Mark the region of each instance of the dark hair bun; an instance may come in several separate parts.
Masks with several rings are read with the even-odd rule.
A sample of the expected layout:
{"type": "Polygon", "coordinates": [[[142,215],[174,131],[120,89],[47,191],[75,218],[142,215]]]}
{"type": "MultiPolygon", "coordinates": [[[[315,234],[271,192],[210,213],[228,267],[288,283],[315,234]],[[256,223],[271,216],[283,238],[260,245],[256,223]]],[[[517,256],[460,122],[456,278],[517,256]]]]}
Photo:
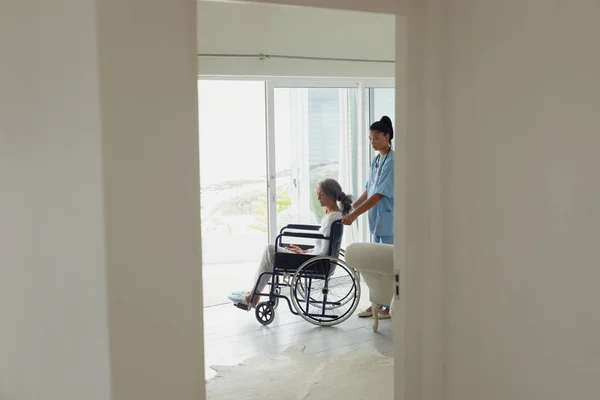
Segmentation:
{"type": "Polygon", "coordinates": [[[393,138],[393,127],[391,119],[387,116],[383,116],[380,120],[382,122],[388,125],[390,129],[390,134],[393,138]]]}
{"type": "Polygon", "coordinates": [[[393,129],[391,119],[387,116],[383,116],[380,120],[375,122],[370,126],[370,130],[373,131],[381,132],[381,133],[389,135],[391,140],[393,137],[393,129]]]}

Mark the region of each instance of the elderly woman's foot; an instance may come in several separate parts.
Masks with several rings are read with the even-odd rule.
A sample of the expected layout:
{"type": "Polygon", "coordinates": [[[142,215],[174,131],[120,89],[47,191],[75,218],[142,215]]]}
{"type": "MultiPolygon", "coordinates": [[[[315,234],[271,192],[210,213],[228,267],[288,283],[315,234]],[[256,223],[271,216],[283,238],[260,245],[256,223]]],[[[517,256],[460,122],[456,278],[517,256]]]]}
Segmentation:
{"type": "Polygon", "coordinates": [[[234,303],[241,302],[245,295],[243,292],[233,292],[232,294],[227,296],[228,299],[234,303]]]}
{"type": "Polygon", "coordinates": [[[232,294],[228,296],[227,295],[228,299],[234,303],[239,303],[244,305],[248,305],[252,308],[256,307],[256,306],[260,300],[260,296],[255,296],[251,303],[250,300],[252,296],[251,292],[237,291],[239,292],[232,292],[232,294]]]}
{"type": "Polygon", "coordinates": [[[252,295],[252,293],[247,293],[244,297],[246,304],[250,304],[251,306],[251,307],[255,308],[257,304],[258,304],[260,300],[260,296],[254,296],[254,300],[253,298],[252,303],[250,302],[252,295]]]}

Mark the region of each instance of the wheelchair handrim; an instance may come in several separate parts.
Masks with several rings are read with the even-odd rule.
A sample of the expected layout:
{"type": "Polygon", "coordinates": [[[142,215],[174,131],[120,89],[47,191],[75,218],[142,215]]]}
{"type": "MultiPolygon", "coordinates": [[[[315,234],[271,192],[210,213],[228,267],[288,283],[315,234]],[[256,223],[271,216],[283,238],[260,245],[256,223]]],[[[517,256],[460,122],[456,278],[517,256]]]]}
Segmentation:
{"type": "MultiPolygon", "coordinates": [[[[346,320],[353,314],[357,307],[360,299],[361,289],[356,271],[343,261],[337,258],[323,256],[313,258],[308,260],[299,267],[294,276],[290,285],[290,291],[292,303],[297,313],[304,319],[309,322],[319,326],[331,326],[336,325],[346,320]],[[332,319],[325,319],[324,315],[319,318],[314,315],[308,315],[299,304],[295,291],[299,280],[304,278],[302,271],[311,265],[325,261],[336,263],[336,268],[343,268],[352,280],[352,286],[348,293],[342,298],[347,300],[342,304],[327,307],[323,305],[323,314],[325,310],[331,311],[338,309],[350,301],[355,301],[346,312],[338,318],[332,319]]],[[[309,304],[313,302],[317,304],[316,300],[312,301],[309,293],[309,304]]],[[[303,293],[306,295],[306,288],[303,293]]],[[[308,312],[311,307],[307,307],[308,312]]],[[[314,277],[310,279],[318,279],[314,277]]]]}

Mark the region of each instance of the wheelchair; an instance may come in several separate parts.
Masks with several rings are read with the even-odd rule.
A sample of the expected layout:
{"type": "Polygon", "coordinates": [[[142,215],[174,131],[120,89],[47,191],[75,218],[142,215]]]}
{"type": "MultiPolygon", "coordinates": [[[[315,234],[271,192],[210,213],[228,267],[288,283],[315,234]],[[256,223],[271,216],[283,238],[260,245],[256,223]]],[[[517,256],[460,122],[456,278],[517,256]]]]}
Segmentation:
{"type": "MultiPolygon", "coordinates": [[[[291,224],[282,228],[275,242],[275,251],[273,271],[261,273],[256,282],[250,302],[258,295],[268,297],[268,300],[258,303],[255,310],[255,316],[259,323],[266,326],[273,322],[280,300],[285,300],[292,313],[317,326],[332,326],[343,322],[353,314],[359,303],[361,291],[358,273],[343,260],[344,251],[341,247],[343,228],[341,221],[336,221],[331,226],[330,235],[326,237],[317,232],[321,226],[291,224]],[[326,255],[320,256],[277,252],[284,238],[325,239],[329,241],[329,247],[326,255]],[[271,275],[270,280],[267,286],[269,293],[257,293],[258,282],[263,275],[271,275]],[[283,289],[289,289],[289,297],[284,294],[283,289]]],[[[250,306],[236,302],[235,306],[248,311],[250,306]]],[[[308,249],[312,246],[296,245],[303,249],[308,249]]]]}

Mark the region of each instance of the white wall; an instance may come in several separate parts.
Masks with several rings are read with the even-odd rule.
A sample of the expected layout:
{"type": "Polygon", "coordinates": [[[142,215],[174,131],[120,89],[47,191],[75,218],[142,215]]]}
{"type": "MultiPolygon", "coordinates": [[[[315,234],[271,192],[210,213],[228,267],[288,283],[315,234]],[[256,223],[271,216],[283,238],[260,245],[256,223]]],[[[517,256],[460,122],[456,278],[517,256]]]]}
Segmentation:
{"type": "Polygon", "coordinates": [[[101,94],[103,165],[106,219],[106,245],[113,400],[143,399],[148,400],[170,399],[195,400],[203,398],[204,386],[199,175],[196,57],[195,0],[140,0],[124,3],[120,0],[103,0],[98,2],[98,36],[101,94]]]}
{"type": "MultiPolygon", "coordinates": [[[[393,61],[395,56],[395,19],[393,15],[299,7],[278,6],[269,4],[227,3],[200,1],[198,5],[198,54],[259,54],[354,59],[387,60],[393,61]]],[[[394,63],[375,63],[288,59],[224,58],[201,57],[199,59],[199,75],[249,75],[304,76],[383,77],[394,77],[394,63]]]]}
{"type": "MultiPolygon", "coordinates": [[[[0,76],[0,278],[0,398],[10,400],[204,399],[204,391],[196,85],[195,1],[85,1],[23,2],[14,0],[0,2],[1,71],[0,76]]],[[[371,4],[377,12],[388,6],[385,0],[374,0],[371,4]]],[[[344,1],[346,6],[364,10],[364,1],[344,1]]]]}
{"type": "Polygon", "coordinates": [[[446,279],[445,292],[446,398],[450,400],[541,399],[597,399],[600,395],[600,315],[598,311],[600,272],[600,115],[600,51],[600,4],[596,1],[550,1],[452,0],[447,2],[444,73],[446,79],[443,106],[445,121],[443,160],[445,243],[444,266],[446,279]]]}
{"type": "MultiPolygon", "coordinates": [[[[410,200],[398,208],[406,227],[398,236],[395,264],[409,272],[401,317],[395,319],[398,353],[406,352],[405,362],[397,362],[397,398],[498,399],[596,399],[598,394],[600,324],[598,320],[599,192],[595,171],[599,169],[599,63],[596,38],[600,37],[597,2],[433,0],[418,8],[424,15],[408,25],[408,48],[397,41],[397,53],[410,56],[407,95],[398,95],[398,115],[406,115],[407,132],[397,134],[406,159],[397,163],[398,176],[407,178],[398,198],[410,200]],[[433,382],[417,370],[436,363],[429,344],[441,337],[443,347],[437,356],[444,375],[433,382]],[[431,311],[440,292],[443,296],[443,335],[437,337],[431,311]],[[434,194],[442,188],[442,215],[436,220],[434,194]],[[438,243],[444,246],[441,260],[425,256],[438,243]],[[436,398],[425,394],[438,381],[443,389],[436,398]],[[442,291],[423,278],[443,277],[442,291]],[[444,237],[436,240],[441,225],[444,237]]],[[[112,346],[115,399],[146,398],[202,399],[201,347],[201,294],[197,289],[200,259],[196,201],[197,177],[196,133],[192,128],[194,94],[193,1],[99,2],[100,64],[95,60],[94,3],[64,1],[45,3],[1,2],[2,65],[0,99],[1,268],[0,393],[7,399],[107,399],[109,389],[104,270],[107,265],[112,346]],[[103,244],[101,170],[105,177],[107,253],[103,244]],[[104,130],[101,138],[98,107],[101,100],[104,130]],[[184,46],[189,46],[190,57],[184,59],[184,46]],[[98,71],[103,95],[98,97],[98,71]]],[[[304,0],[305,4],[383,11],[391,1],[304,0]]],[[[398,63],[396,76],[404,71],[398,63]]]]}
{"type": "Polygon", "coordinates": [[[104,233],[102,202],[99,97],[94,2],[89,0],[29,1],[9,0],[0,2],[0,167],[0,398],[8,400],[58,400],[75,399],[106,400],[110,398],[108,330],[107,326],[104,233]]]}
{"type": "Polygon", "coordinates": [[[157,399],[203,400],[204,391],[197,114],[195,0],[80,1],[60,0],[54,2],[9,0],[0,3],[0,264],[0,399],[5,400],[104,400],[157,399]]]}

